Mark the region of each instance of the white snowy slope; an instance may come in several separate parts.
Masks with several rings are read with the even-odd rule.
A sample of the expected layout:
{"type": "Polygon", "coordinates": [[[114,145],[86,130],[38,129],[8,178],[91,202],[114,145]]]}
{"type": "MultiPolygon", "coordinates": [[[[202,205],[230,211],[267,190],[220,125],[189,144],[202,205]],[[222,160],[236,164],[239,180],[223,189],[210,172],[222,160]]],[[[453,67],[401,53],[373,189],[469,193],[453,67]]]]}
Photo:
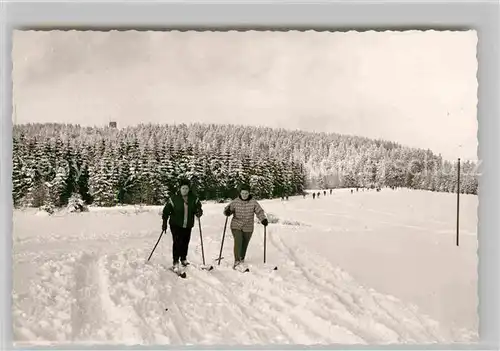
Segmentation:
{"type": "Polygon", "coordinates": [[[288,201],[268,200],[260,202],[272,219],[267,231],[267,264],[263,264],[263,227],[257,224],[249,249],[248,259],[251,272],[242,274],[231,269],[232,236],[227,230],[221,265],[213,261],[219,253],[225,218],[222,214],[223,204],[205,204],[202,220],[205,259],[216,268],[209,272],[195,268],[202,263],[198,225],[193,230],[189,258],[193,265],[187,269],[188,279],[180,279],[168,270],[171,263],[171,239],[169,231],[164,235],[150,261],[146,261],[159,235],[161,226],[160,207],[124,207],[108,209],[93,208],[89,213],[45,216],[32,209],[15,211],[13,247],[13,329],[16,345],[69,343],[138,344],[232,344],[433,343],[477,341],[477,262],[476,216],[477,196],[463,196],[461,200],[461,245],[455,246],[455,197],[451,194],[385,189],[381,191],[354,192],[340,190],[318,199],[294,197],[288,201]]]}

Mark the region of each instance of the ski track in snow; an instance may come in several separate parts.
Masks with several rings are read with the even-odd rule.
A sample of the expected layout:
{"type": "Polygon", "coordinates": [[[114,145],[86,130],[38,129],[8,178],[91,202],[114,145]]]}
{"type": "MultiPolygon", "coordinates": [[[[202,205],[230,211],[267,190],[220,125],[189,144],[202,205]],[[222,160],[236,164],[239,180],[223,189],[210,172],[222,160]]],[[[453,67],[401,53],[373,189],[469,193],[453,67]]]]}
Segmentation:
{"type": "MultiPolygon", "coordinates": [[[[333,268],[299,249],[287,247],[279,236],[269,232],[269,243],[279,250],[282,264],[276,272],[269,266],[262,267],[260,263],[251,265],[251,273],[237,273],[225,262],[210,272],[188,267],[188,279],[179,279],[162,264],[142,264],[126,251],[111,256],[83,253],[71,266],[73,276],[65,295],[73,302],[66,306],[65,314],[70,316],[70,329],[65,336],[55,337],[50,325],[36,337],[54,341],[69,341],[87,344],[109,343],[138,344],[155,344],[168,343],[180,345],[189,344],[303,344],[360,343],[445,342],[432,321],[423,317],[395,299],[381,295],[358,286],[348,275],[333,268]]],[[[56,287],[51,285],[53,295],[60,293],[56,287]]]]}
{"type": "MultiPolygon", "coordinates": [[[[80,238],[74,236],[26,237],[14,241],[14,264],[20,267],[31,264],[38,265],[35,278],[27,284],[27,290],[13,293],[14,338],[17,345],[73,343],[84,344],[142,344],[205,345],[224,344],[234,345],[273,344],[341,344],[439,343],[452,342],[455,336],[431,318],[422,314],[417,307],[362,286],[346,272],[288,240],[284,229],[308,231],[308,227],[295,227],[288,224],[273,224],[268,227],[268,255],[272,257],[270,264],[261,264],[259,256],[249,261],[251,273],[240,273],[232,270],[230,249],[232,242],[230,231],[226,232],[225,257],[220,266],[211,260],[218,251],[220,228],[207,223],[204,230],[215,234],[204,236],[206,260],[216,268],[210,272],[197,268],[200,259],[187,268],[188,279],[180,279],[168,270],[170,240],[155,254],[150,262],[144,262],[150,251],[149,245],[157,233],[109,234],[80,238]],[[137,248],[135,239],[148,242],[137,248]],[[278,270],[271,270],[277,264],[278,270]]],[[[348,219],[356,219],[347,213],[323,213],[323,216],[343,216],[348,219]]],[[[200,256],[199,246],[192,243],[190,257],[200,256]]],[[[263,246],[254,239],[252,243],[257,253],[263,246]]],[[[296,218],[288,218],[291,224],[296,218]]]]}

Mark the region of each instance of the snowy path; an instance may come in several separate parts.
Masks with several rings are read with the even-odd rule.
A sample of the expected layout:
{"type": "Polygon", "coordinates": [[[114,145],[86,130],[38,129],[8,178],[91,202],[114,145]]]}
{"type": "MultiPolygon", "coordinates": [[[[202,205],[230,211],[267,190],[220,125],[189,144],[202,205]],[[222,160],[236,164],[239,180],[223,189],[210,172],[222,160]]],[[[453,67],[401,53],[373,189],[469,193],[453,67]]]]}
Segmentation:
{"type": "MultiPolygon", "coordinates": [[[[291,238],[302,238],[312,230],[308,225],[292,226],[290,217],[288,224],[270,224],[268,231],[268,265],[262,263],[262,238],[257,230],[249,251],[251,273],[237,273],[230,266],[232,238],[227,233],[222,264],[209,272],[195,268],[201,261],[199,240],[195,229],[189,256],[194,265],[188,268],[188,279],[180,279],[168,270],[171,239],[166,235],[149,263],[145,261],[159,234],[153,231],[120,232],[80,235],[19,236],[14,242],[14,273],[29,280],[18,279],[14,281],[14,337],[17,345],[53,343],[88,343],[203,345],[304,344],[442,343],[456,341],[457,335],[409,303],[364,286],[345,271],[291,238]],[[271,269],[276,265],[280,268],[275,271],[271,269]]],[[[220,246],[220,216],[215,220],[209,220],[221,210],[216,206],[207,208],[204,226],[204,243],[207,262],[217,257],[220,246]]],[[[469,332],[460,336],[466,340],[474,334],[469,332]]],[[[146,220],[157,219],[148,214],[146,220]]]]}

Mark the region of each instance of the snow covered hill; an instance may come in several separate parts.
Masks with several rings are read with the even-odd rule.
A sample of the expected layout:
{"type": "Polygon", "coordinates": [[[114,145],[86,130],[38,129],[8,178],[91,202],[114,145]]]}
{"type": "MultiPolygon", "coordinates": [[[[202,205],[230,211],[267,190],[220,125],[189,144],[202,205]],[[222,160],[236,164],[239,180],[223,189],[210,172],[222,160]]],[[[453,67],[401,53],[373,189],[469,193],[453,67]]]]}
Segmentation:
{"type": "Polygon", "coordinates": [[[169,271],[171,247],[170,232],[164,235],[150,262],[146,261],[161,231],[160,207],[93,208],[89,213],[45,216],[33,209],[15,211],[13,246],[13,328],[16,345],[85,343],[122,344],[248,344],[420,343],[477,341],[477,249],[476,228],[477,196],[468,195],[461,198],[461,246],[455,247],[455,197],[451,194],[385,189],[381,191],[351,192],[342,189],[318,199],[295,197],[288,201],[268,200],[260,202],[273,219],[267,231],[267,263],[263,264],[263,227],[257,224],[247,258],[252,272],[243,274],[231,269],[232,238],[228,229],[220,267],[213,260],[218,256],[225,218],[222,214],[223,204],[205,203],[202,221],[205,259],[216,268],[209,272],[195,268],[202,262],[198,226],[194,228],[188,257],[195,266],[188,268],[188,279],[180,279],[169,271]]]}

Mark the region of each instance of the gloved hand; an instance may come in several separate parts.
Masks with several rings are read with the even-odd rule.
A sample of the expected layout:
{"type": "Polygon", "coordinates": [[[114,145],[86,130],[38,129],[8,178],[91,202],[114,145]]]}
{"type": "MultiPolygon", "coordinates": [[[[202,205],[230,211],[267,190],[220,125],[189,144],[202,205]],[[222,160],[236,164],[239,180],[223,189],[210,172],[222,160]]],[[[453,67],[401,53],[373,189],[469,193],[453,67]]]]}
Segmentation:
{"type": "Polygon", "coordinates": [[[203,215],[203,211],[200,209],[199,211],[194,214],[199,218],[203,215]]]}
{"type": "Polygon", "coordinates": [[[228,208],[224,210],[224,215],[228,217],[231,215],[231,210],[228,208]]]}
{"type": "Polygon", "coordinates": [[[166,218],[164,221],[163,219],[162,227],[162,231],[164,232],[166,231],[168,226],[168,222],[166,218]]]}
{"type": "Polygon", "coordinates": [[[269,224],[267,219],[265,219],[267,218],[263,219],[261,223],[265,226],[269,226],[267,225],[269,224]]]}

